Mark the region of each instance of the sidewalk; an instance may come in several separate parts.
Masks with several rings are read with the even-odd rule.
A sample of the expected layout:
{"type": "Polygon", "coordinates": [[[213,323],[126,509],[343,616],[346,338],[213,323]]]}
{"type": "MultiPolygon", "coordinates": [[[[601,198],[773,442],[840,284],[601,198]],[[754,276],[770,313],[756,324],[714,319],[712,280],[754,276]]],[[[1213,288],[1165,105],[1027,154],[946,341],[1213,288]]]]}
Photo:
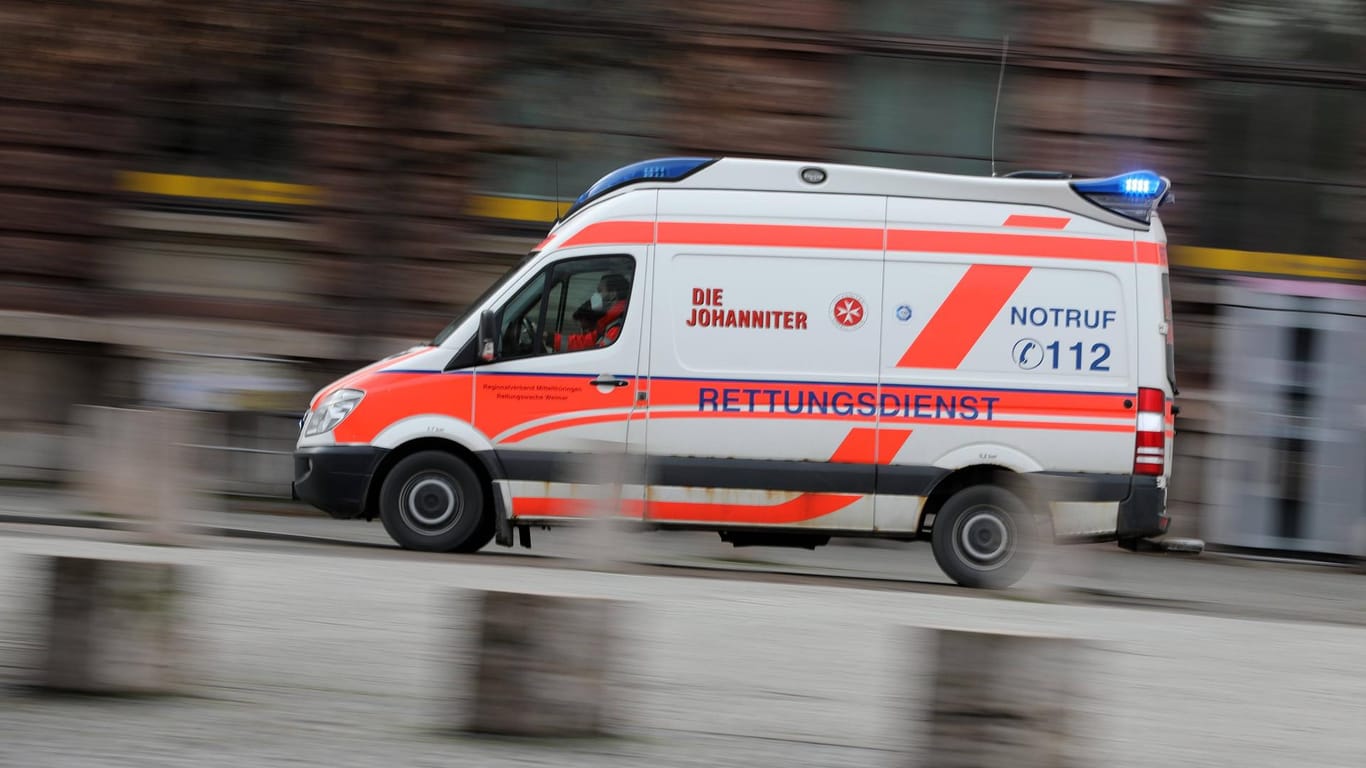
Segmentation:
{"type": "Polygon", "coordinates": [[[442,766],[891,766],[919,736],[917,717],[927,682],[928,637],[908,627],[938,626],[1061,634],[1089,638],[1095,644],[1079,665],[1085,682],[1075,725],[1079,766],[1351,766],[1365,764],[1366,630],[1352,627],[1234,620],[1177,613],[1042,604],[1013,600],[485,565],[469,559],[415,561],[269,551],[135,547],[94,541],[0,535],[0,765],[79,766],[442,766]],[[443,698],[465,694],[463,671],[443,668],[442,659],[469,661],[471,590],[490,588],[608,597],[630,602],[617,685],[622,697],[617,739],[571,743],[492,741],[443,735],[443,698]],[[61,554],[177,561],[196,568],[195,640],[204,682],[193,697],[174,701],[36,698],[15,688],[35,648],[34,611],[42,587],[31,554],[61,554]]]}

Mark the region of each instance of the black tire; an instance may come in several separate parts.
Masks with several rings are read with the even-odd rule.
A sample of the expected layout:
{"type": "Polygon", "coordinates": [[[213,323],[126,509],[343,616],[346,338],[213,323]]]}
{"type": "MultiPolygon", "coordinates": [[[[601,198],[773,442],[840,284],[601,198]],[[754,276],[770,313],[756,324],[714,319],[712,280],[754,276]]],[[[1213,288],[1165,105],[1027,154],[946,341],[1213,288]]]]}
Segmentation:
{"type": "Polygon", "coordinates": [[[386,476],[381,487],[379,500],[380,516],[386,531],[401,546],[407,549],[444,552],[474,552],[486,545],[493,535],[493,521],[486,511],[484,486],[479,477],[469,465],[457,457],[441,451],[424,451],[402,458],[386,476]]]}
{"type": "Polygon", "coordinates": [[[960,490],[948,499],[939,511],[934,521],[931,538],[935,558],[942,571],[960,585],[975,588],[1002,589],[1019,581],[1031,566],[1038,546],[1037,522],[1027,505],[1013,492],[995,485],[977,485],[960,490]]]}

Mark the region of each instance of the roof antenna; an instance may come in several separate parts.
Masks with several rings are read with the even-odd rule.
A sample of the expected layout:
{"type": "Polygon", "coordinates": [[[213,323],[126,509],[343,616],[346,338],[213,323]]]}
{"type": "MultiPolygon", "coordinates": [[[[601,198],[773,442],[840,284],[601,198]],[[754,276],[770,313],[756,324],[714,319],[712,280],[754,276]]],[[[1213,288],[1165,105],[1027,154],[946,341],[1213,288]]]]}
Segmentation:
{"type": "Polygon", "coordinates": [[[560,187],[558,169],[558,155],[556,154],[554,161],[555,194],[554,198],[555,212],[554,222],[552,227],[557,226],[560,221],[560,187]]]}
{"type": "Polygon", "coordinates": [[[1007,32],[1003,37],[1003,47],[998,78],[998,85],[993,115],[991,146],[991,176],[996,178],[996,164],[995,155],[998,114],[1008,48],[1009,35],[1007,32]]]}

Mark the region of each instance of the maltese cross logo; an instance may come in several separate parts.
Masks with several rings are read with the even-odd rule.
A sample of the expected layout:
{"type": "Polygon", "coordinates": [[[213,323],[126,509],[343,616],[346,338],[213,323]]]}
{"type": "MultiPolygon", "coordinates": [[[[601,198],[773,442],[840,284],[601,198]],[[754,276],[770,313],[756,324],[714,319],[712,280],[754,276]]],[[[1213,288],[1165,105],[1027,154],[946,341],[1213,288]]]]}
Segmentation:
{"type": "Polygon", "coordinates": [[[862,300],[857,296],[846,294],[837,298],[832,305],[832,316],[835,323],[842,328],[851,330],[859,327],[866,321],[866,312],[862,300]]]}

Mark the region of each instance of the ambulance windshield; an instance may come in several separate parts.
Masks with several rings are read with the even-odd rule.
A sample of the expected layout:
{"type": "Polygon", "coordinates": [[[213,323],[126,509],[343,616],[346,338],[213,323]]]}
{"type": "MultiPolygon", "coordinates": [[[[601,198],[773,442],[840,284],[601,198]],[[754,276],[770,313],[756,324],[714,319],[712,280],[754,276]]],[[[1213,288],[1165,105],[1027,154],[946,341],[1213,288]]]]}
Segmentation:
{"type": "Polygon", "coordinates": [[[531,261],[537,252],[531,252],[525,256],[514,266],[497,279],[477,298],[468,305],[463,312],[444,327],[440,333],[430,342],[430,346],[440,346],[454,333],[457,328],[476,313],[487,302],[489,298],[500,290],[531,261]]]}

